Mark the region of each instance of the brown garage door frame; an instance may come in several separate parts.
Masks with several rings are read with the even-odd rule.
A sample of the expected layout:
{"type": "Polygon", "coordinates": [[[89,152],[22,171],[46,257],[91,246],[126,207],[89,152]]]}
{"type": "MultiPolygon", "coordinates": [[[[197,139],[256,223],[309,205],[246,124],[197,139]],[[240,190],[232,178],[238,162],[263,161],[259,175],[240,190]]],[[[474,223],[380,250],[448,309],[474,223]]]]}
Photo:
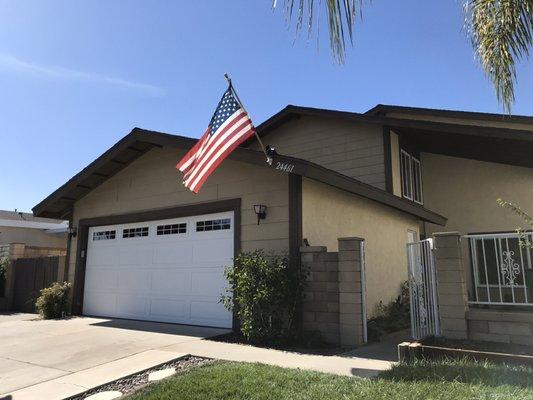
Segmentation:
{"type": "MultiPolygon", "coordinates": [[[[234,211],[234,258],[239,254],[241,247],[241,198],[231,199],[206,203],[201,203],[168,208],[106,216],[85,219],[81,219],[78,224],[76,263],[73,291],[72,312],[73,315],[81,315],[83,310],[83,303],[86,267],[86,259],[88,239],[88,232],[90,227],[131,223],[184,217],[230,211],[234,211]]],[[[237,327],[234,312],[233,319],[233,327],[237,327]]]]}

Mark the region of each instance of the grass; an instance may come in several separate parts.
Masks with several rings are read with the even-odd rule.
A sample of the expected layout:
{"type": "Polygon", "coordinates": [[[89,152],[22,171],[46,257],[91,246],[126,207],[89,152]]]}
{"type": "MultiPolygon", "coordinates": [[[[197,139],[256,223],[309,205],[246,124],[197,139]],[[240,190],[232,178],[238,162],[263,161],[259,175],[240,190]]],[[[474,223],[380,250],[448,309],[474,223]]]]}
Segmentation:
{"type": "Polygon", "coordinates": [[[198,400],[202,399],[219,400],[257,400],[304,399],[308,400],[337,399],[363,399],[367,400],[394,399],[451,399],[455,400],[472,399],[533,399],[533,370],[528,368],[499,366],[488,364],[478,364],[466,361],[434,362],[419,362],[412,364],[400,364],[389,371],[383,373],[376,379],[351,378],[306,371],[286,369],[260,364],[217,362],[168,379],[148,387],[132,396],[129,400],[198,400]]]}

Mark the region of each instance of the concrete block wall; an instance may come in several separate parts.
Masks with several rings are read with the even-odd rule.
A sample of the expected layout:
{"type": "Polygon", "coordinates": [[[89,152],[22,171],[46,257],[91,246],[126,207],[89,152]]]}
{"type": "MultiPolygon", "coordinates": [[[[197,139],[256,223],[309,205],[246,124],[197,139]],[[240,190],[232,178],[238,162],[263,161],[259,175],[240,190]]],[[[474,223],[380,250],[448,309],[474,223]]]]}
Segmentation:
{"type": "Polygon", "coordinates": [[[302,329],[307,332],[318,331],[326,342],[344,347],[353,347],[363,343],[363,320],[364,314],[362,310],[363,296],[362,288],[360,243],[362,239],[354,238],[340,238],[339,243],[339,252],[328,252],[326,247],[319,246],[301,247],[302,266],[309,271],[308,283],[302,309],[302,329]]]}
{"type": "Polygon", "coordinates": [[[466,321],[467,301],[467,292],[464,273],[460,240],[461,236],[458,232],[434,233],[435,243],[435,265],[437,274],[438,286],[438,295],[440,318],[442,335],[451,339],[467,339],[467,325],[466,321]]]}
{"type": "Polygon", "coordinates": [[[470,309],[466,315],[468,326],[468,338],[472,340],[498,342],[533,346],[533,313],[525,311],[502,310],[490,309],[470,309]]]}

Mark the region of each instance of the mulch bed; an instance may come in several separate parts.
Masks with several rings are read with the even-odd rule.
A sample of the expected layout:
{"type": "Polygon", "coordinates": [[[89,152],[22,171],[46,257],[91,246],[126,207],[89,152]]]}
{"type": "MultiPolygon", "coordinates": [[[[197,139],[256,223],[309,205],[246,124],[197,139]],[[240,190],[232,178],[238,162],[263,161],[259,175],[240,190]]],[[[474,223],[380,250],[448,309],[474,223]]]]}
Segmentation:
{"type": "Polygon", "coordinates": [[[231,333],[224,334],[209,338],[206,340],[214,341],[259,347],[263,348],[280,350],[304,354],[321,355],[338,355],[346,352],[346,349],[337,346],[329,345],[325,343],[320,343],[313,346],[306,347],[295,343],[249,343],[242,335],[235,332],[229,332],[231,333]]]}
{"type": "Polygon", "coordinates": [[[94,394],[106,391],[120,391],[124,395],[128,395],[133,393],[153,382],[148,382],[148,375],[153,372],[167,368],[175,367],[176,371],[176,375],[190,370],[196,367],[206,365],[215,361],[214,360],[200,357],[189,356],[183,358],[177,359],[142,372],[128,376],[92,389],[88,391],[78,395],[70,397],[65,400],[82,400],[94,394]]]}

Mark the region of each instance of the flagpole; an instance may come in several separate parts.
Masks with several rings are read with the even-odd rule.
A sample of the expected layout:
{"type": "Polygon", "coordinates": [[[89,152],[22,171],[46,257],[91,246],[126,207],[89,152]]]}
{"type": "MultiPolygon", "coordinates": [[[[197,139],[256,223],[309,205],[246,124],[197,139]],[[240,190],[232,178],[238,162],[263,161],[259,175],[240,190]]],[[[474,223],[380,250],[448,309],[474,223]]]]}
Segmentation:
{"type": "MultiPolygon", "coordinates": [[[[239,104],[240,106],[243,110],[245,112],[249,115],[247,111],[240,100],[233,86],[231,78],[229,77],[227,73],[224,76],[228,83],[231,91],[236,100],[239,104]]],[[[267,153],[264,145],[256,131],[254,126],[254,133],[263,152],[266,158],[266,162],[270,165],[272,164],[272,159],[267,153]]]]}

